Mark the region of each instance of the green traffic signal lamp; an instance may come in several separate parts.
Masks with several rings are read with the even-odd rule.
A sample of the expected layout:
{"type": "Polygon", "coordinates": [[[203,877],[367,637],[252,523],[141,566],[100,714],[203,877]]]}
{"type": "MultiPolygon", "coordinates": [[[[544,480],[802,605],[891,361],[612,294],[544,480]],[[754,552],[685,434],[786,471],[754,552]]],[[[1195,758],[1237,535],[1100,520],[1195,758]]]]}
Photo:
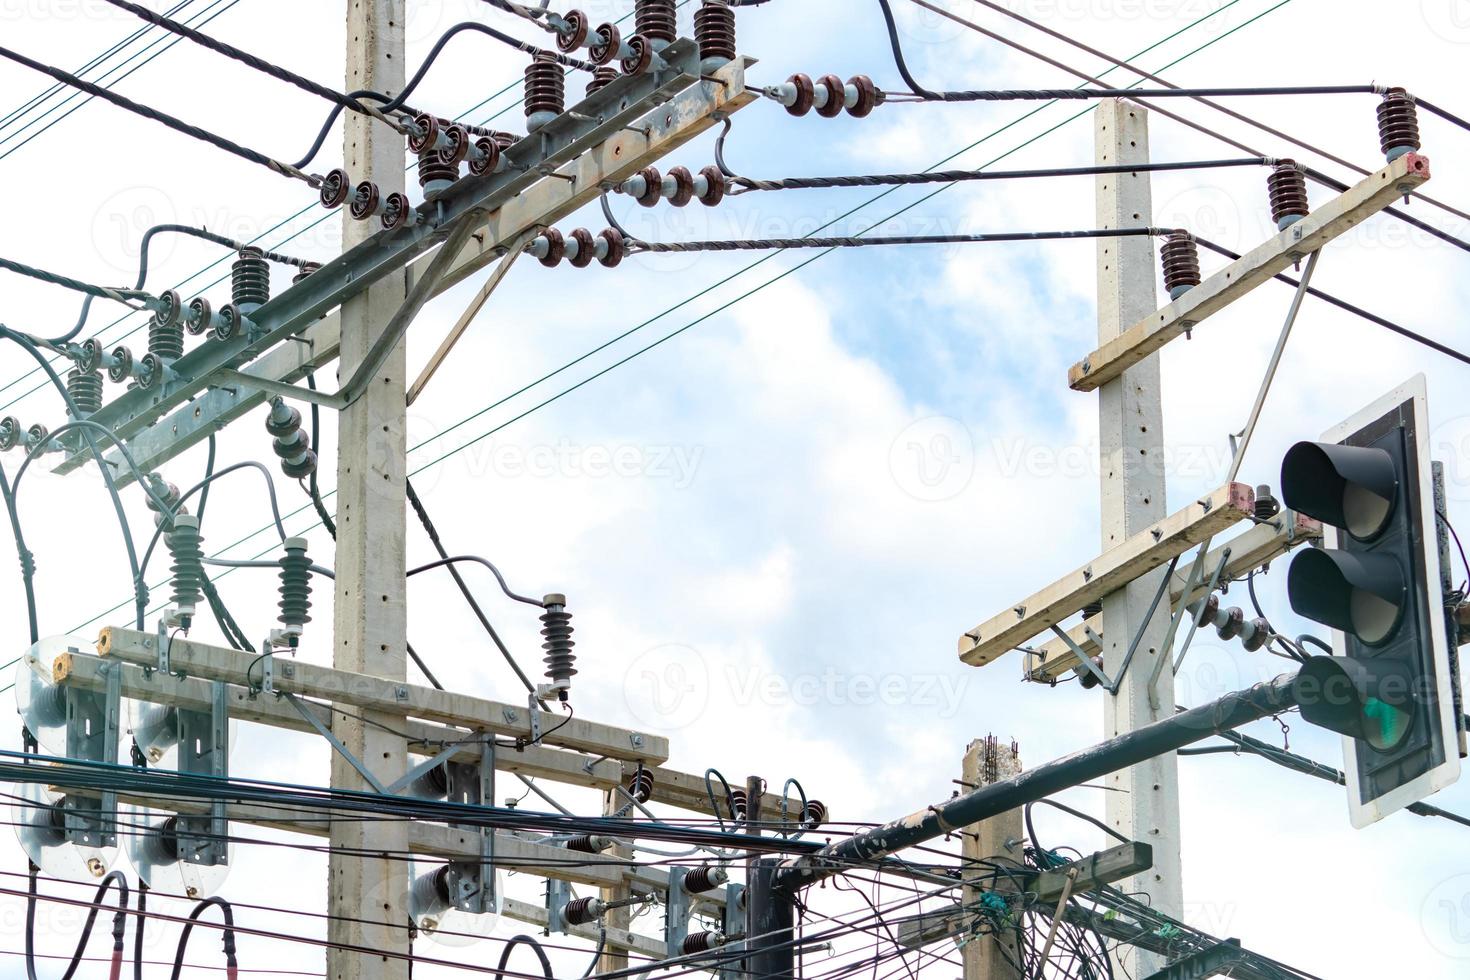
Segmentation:
{"type": "Polygon", "coordinates": [[[1375,646],[1392,637],[1402,620],[1407,600],[1407,589],[1403,570],[1393,555],[1309,549],[1300,553],[1293,561],[1288,574],[1288,595],[1292,608],[1301,615],[1357,637],[1370,646],[1375,646]]]}
{"type": "Polygon", "coordinates": [[[1388,524],[1398,498],[1399,480],[1393,457],[1382,449],[1310,442],[1301,442],[1291,448],[1283,461],[1282,474],[1283,493],[1291,507],[1301,513],[1345,530],[1358,541],[1368,541],[1378,536],[1388,524]]]}
{"type": "Polygon", "coordinates": [[[1303,718],[1310,723],[1366,743],[1378,752],[1389,752],[1398,747],[1411,732],[1415,709],[1413,670],[1405,662],[1387,659],[1360,660],[1329,656],[1312,656],[1302,669],[1293,685],[1303,718]]]}

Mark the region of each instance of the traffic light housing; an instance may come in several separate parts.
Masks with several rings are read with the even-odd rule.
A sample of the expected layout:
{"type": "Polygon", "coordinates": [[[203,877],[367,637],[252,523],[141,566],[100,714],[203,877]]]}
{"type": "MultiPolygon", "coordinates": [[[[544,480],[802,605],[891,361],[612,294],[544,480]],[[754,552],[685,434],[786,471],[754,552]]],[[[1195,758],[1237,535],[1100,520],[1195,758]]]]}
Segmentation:
{"type": "Polygon", "coordinates": [[[1458,677],[1452,666],[1444,601],[1444,579],[1432,466],[1429,458],[1425,383],[1422,374],[1324,435],[1322,442],[1299,442],[1284,457],[1281,484],[1286,506],[1324,523],[1324,548],[1299,552],[1288,573],[1288,596],[1296,613],[1332,628],[1334,656],[1312,656],[1298,677],[1297,692],[1304,720],[1343,735],[1351,816],[1354,827],[1364,827],[1457,781],[1460,768],[1458,677]]]}

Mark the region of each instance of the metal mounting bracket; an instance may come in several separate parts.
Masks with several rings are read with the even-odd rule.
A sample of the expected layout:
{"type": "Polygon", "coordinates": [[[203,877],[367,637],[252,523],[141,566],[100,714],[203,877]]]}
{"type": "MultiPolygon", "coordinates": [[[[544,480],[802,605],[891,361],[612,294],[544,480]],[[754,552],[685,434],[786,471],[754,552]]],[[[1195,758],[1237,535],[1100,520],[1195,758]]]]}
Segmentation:
{"type": "Polygon", "coordinates": [[[170,655],[171,638],[164,617],[160,617],[157,624],[157,649],[158,655],[157,670],[166,675],[171,673],[170,655]]]}
{"type": "Polygon", "coordinates": [[[689,868],[675,866],[668,869],[669,878],[665,908],[665,939],[668,957],[675,957],[681,955],[682,944],[688,933],[689,923],[695,898],[684,888],[683,879],[689,868]]]}
{"type": "MultiPolygon", "coordinates": [[[[449,897],[457,909],[474,914],[485,914],[494,910],[497,896],[494,874],[494,832],[492,828],[470,826],[451,823],[450,827],[478,833],[480,841],[479,859],[474,861],[450,861],[448,865],[449,897]]],[[[482,732],[480,761],[473,763],[445,762],[448,779],[447,799],[451,802],[492,806],[495,798],[495,749],[493,739],[482,732]]]]}
{"type": "MultiPolygon", "coordinates": [[[[1116,696],[1146,632],[1167,592],[1179,560],[1179,555],[1171,559],[1149,608],[1132,639],[1116,677],[1111,679],[1075,641],[1058,625],[1052,624],[1049,628],[1061,638],[1078,658],[1082,666],[1093,675],[1110,695],[1116,696]]],[[[1101,638],[1089,631],[1089,636],[1102,648],[1101,638]]]]}

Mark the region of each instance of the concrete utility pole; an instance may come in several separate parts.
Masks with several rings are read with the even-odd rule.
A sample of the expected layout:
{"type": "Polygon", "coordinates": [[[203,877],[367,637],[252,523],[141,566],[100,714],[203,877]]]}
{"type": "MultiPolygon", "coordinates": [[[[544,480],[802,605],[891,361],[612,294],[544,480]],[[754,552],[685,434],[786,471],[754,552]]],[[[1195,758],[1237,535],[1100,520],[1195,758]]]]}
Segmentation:
{"type": "MultiPolygon", "coordinates": [[[[1100,388],[1101,544],[1105,552],[1167,516],[1159,355],[1154,353],[1100,388]]],[[[1145,842],[1153,848],[1154,869],[1124,887],[1149,893],[1153,908],[1176,918],[1182,914],[1179,789],[1176,755],[1172,751],[1107,777],[1106,822],[1127,839],[1145,842]]],[[[1163,607],[1150,623],[1144,621],[1164,570],[1144,575],[1103,599],[1104,668],[1116,673],[1135,634],[1144,630],[1138,650],[1116,696],[1105,696],[1105,737],[1113,738],[1175,714],[1173,671],[1165,668],[1157,680],[1157,708],[1151,707],[1148,688],[1156,659],[1173,655],[1162,648],[1168,631],[1169,609],[1163,607]]],[[[1101,346],[1157,310],[1152,238],[1099,239],[1098,250],[1098,332],[1101,346]]],[[[1146,109],[1120,101],[1103,101],[1094,113],[1097,164],[1146,163],[1149,159],[1148,115],[1146,109]]],[[[1098,228],[1142,227],[1153,223],[1149,174],[1099,176],[1097,183],[1098,228]]],[[[1156,956],[1127,947],[1117,954],[1130,976],[1149,975],[1164,965],[1156,956]]]]}
{"type": "MultiPolygon", "coordinates": [[[[1022,809],[1013,809],[966,828],[962,840],[962,855],[969,860],[988,860],[1007,865],[1023,866],[1024,829],[1022,809]]],[[[963,949],[963,980],[1023,980],[1019,966],[1021,958],[1016,937],[1008,931],[970,941],[963,949]]],[[[994,735],[969,743],[963,762],[962,781],[966,790],[970,791],[1012,778],[1021,772],[1020,754],[1014,743],[1003,747],[994,735]]],[[[990,879],[990,868],[981,866],[968,877],[985,878],[984,887],[1004,894],[1010,890],[1004,878],[990,879]]],[[[963,900],[968,905],[979,900],[979,889],[966,887],[963,900]]]]}
{"type": "MultiPolygon", "coordinates": [[[[406,680],[406,466],[405,353],[401,343],[384,363],[362,397],[339,413],[336,577],[333,662],[336,667],[390,680],[406,680]]],[[[394,954],[408,954],[407,863],[394,857],[409,850],[409,825],[403,821],[350,821],[332,825],[329,882],[329,941],[394,954]]],[[[346,90],[372,89],[394,95],[405,82],[404,0],[348,0],[346,16],[346,90]]],[[[344,165],[353,178],[376,181],[384,194],[404,190],[403,137],[363,114],[344,113],[344,165]]],[[[341,307],[340,377],[347,379],[364,359],[371,344],[406,298],[405,277],[394,274],[347,300],[341,307]]],[[[345,746],[387,785],[407,771],[406,740],[349,715],[335,714],[332,730],[345,746]]],[[[408,960],[329,947],[326,970],[331,980],[406,980],[410,973],[408,960]]],[[[340,752],[332,755],[331,785],[356,791],[371,788],[340,752]]],[[[354,221],[344,208],[343,248],[351,248],[376,229],[376,222],[354,221]]],[[[364,709],[360,716],[402,732],[405,716],[364,709]]]]}

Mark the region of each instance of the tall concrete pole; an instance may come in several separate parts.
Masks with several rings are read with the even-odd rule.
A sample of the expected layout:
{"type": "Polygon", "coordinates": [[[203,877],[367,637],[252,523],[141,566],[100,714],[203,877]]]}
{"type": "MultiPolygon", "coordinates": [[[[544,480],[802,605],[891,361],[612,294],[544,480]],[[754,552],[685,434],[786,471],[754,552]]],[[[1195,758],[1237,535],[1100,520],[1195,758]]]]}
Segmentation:
{"type": "MultiPolygon", "coordinates": [[[[1100,389],[1101,504],[1102,547],[1105,552],[1167,515],[1159,354],[1154,354],[1100,389]]],[[[1154,869],[1122,887],[1149,893],[1153,908],[1177,918],[1182,912],[1179,799],[1177,757],[1171,752],[1107,776],[1106,822],[1126,838],[1143,842],[1153,847],[1154,869]]],[[[1110,672],[1118,670],[1134,634],[1144,630],[1137,654],[1116,696],[1105,696],[1105,738],[1114,738],[1175,714],[1173,672],[1166,666],[1158,678],[1158,708],[1151,707],[1148,685],[1156,659],[1171,657],[1162,647],[1167,634],[1168,608],[1161,609],[1151,623],[1143,623],[1163,570],[1141,577],[1103,602],[1104,665],[1110,672]]],[[[1156,257],[1149,238],[1099,239],[1098,250],[1098,337],[1104,344],[1157,310],[1156,257]]],[[[1145,163],[1149,160],[1148,111],[1121,101],[1104,101],[1094,113],[1098,164],[1145,163]]],[[[1146,227],[1153,222],[1149,174],[1105,175],[1097,179],[1097,228],[1146,227]]],[[[1149,975],[1164,965],[1150,954],[1129,948],[1118,955],[1130,976],[1149,975]]]]}
{"type": "MultiPolygon", "coordinates": [[[[1008,866],[1024,866],[1024,840],[1023,809],[1014,809],[975,824],[963,830],[962,856],[973,861],[991,861],[1008,866]]],[[[1022,961],[1016,937],[1009,930],[971,940],[963,949],[963,980],[1023,980],[1019,965],[1022,961]]],[[[992,736],[971,742],[963,759],[962,782],[966,790],[974,790],[1017,776],[1021,770],[1019,752],[1013,744],[1002,745],[997,738],[992,736]]],[[[983,887],[1004,893],[1013,889],[1004,877],[992,878],[989,867],[981,865],[974,868],[966,877],[984,879],[983,887]]],[[[966,887],[963,900],[967,905],[979,901],[979,887],[966,887]]]]}
{"type": "MultiPolygon", "coordinates": [[[[406,680],[405,515],[406,452],[405,357],[401,344],[387,359],[361,399],[339,414],[336,573],[333,663],[336,667],[388,679],[406,680]]],[[[329,940],[395,955],[408,953],[407,864],[396,857],[408,851],[408,823],[403,821],[348,821],[332,825],[329,867],[329,940]]],[[[346,90],[371,89],[393,95],[405,82],[404,0],[348,0],[346,11],[346,90]]],[[[404,190],[404,146],[402,136],[358,113],[343,115],[345,168],[354,180],[374,180],[384,193],[404,190]]],[[[342,304],[340,377],[350,377],[406,295],[403,276],[390,276],[342,304]]],[[[402,731],[403,716],[363,710],[361,718],[336,713],[332,731],[386,785],[407,771],[406,741],[371,722],[402,731]]],[[[389,956],[331,948],[327,960],[329,980],[408,980],[409,963],[389,956]]],[[[369,788],[362,777],[342,756],[333,754],[332,786],[356,790],[369,788]]],[[[352,247],[375,230],[376,222],[352,220],[343,208],[344,247],[352,247]]]]}

